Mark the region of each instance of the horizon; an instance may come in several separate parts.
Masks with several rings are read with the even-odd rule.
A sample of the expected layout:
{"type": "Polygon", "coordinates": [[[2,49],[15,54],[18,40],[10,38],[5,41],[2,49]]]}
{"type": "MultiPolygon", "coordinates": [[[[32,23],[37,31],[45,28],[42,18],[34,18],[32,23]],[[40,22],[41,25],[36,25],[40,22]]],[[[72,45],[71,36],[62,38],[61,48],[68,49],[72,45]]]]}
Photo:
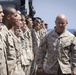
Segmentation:
{"type": "MultiPolygon", "coordinates": [[[[76,30],[76,29],[68,29],[66,30],[70,31],[73,35],[74,31],[75,30],[76,30]]],[[[47,29],[47,32],[51,31],[53,29],[47,29]]]]}

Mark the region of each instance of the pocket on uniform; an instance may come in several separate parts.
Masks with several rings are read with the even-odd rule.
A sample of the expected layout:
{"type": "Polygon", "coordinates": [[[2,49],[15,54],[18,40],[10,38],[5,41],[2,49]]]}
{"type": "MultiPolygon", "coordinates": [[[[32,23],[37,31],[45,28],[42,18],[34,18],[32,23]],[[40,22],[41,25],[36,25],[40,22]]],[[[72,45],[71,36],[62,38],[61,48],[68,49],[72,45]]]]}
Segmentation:
{"type": "Polygon", "coordinates": [[[13,40],[14,39],[10,38],[8,40],[8,45],[7,49],[8,53],[13,54],[15,53],[15,50],[13,40]]]}
{"type": "Polygon", "coordinates": [[[66,41],[66,42],[62,44],[64,52],[67,53],[71,52],[70,51],[70,47],[71,43],[66,41]]]}

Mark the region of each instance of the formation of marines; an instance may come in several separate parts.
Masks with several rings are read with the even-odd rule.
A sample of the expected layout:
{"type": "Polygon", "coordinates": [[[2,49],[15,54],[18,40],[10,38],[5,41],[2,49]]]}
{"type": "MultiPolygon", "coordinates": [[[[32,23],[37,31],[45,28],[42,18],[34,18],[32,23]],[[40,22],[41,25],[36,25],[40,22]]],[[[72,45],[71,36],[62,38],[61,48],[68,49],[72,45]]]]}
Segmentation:
{"type": "MultiPolygon", "coordinates": [[[[43,29],[41,27],[40,29],[41,22],[40,24],[41,20],[42,19],[37,18],[33,21],[31,17],[29,16],[27,16],[21,13],[14,8],[12,7],[8,7],[3,10],[1,4],[0,7],[0,44],[1,42],[0,47],[0,75],[32,75],[33,70],[34,72],[33,66],[35,67],[34,65],[35,61],[35,59],[34,61],[36,51],[39,45],[40,39],[40,34],[41,32],[41,36],[45,35],[46,33],[46,29],[45,31],[45,32],[43,32],[39,31],[43,29]],[[34,27],[33,25],[34,23],[34,27]]],[[[42,27],[44,24],[43,22],[42,27]]]]}
{"type": "Polygon", "coordinates": [[[25,15],[26,14],[21,13],[14,8],[12,7],[6,7],[3,11],[1,4],[0,6],[0,75],[76,75],[76,37],[67,30],[66,27],[68,23],[66,16],[63,14],[61,14],[56,17],[55,24],[56,25],[53,30],[47,33],[44,22],[41,18],[37,17],[33,19],[29,16],[25,15]]]}

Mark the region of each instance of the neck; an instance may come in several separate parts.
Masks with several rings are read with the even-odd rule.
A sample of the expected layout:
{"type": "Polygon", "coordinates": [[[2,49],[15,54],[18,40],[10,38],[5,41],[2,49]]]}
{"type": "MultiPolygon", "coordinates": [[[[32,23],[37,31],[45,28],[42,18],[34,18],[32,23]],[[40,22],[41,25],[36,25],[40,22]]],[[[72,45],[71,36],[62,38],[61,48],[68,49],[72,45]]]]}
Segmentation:
{"type": "Polygon", "coordinates": [[[64,31],[60,31],[56,29],[55,30],[58,35],[61,35],[65,30],[64,31]]]}
{"type": "Polygon", "coordinates": [[[55,31],[59,33],[63,33],[65,30],[65,28],[57,28],[56,26],[55,31]]]}
{"type": "Polygon", "coordinates": [[[14,25],[10,30],[15,34],[15,30],[14,25]]]}

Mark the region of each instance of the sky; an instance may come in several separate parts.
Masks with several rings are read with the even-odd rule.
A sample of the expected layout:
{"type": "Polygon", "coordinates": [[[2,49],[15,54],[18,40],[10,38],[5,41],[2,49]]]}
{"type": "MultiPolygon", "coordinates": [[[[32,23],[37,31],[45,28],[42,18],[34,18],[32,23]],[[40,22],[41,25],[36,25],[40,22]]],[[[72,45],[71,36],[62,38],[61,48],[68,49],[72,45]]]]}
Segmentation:
{"type": "Polygon", "coordinates": [[[76,29],[76,0],[33,0],[33,5],[36,12],[36,15],[35,13],[34,17],[38,17],[42,18],[42,21],[43,19],[45,23],[48,23],[48,29],[53,29],[55,25],[55,20],[57,16],[57,15],[61,14],[65,14],[68,20],[67,30],[68,29],[76,29]]]}

